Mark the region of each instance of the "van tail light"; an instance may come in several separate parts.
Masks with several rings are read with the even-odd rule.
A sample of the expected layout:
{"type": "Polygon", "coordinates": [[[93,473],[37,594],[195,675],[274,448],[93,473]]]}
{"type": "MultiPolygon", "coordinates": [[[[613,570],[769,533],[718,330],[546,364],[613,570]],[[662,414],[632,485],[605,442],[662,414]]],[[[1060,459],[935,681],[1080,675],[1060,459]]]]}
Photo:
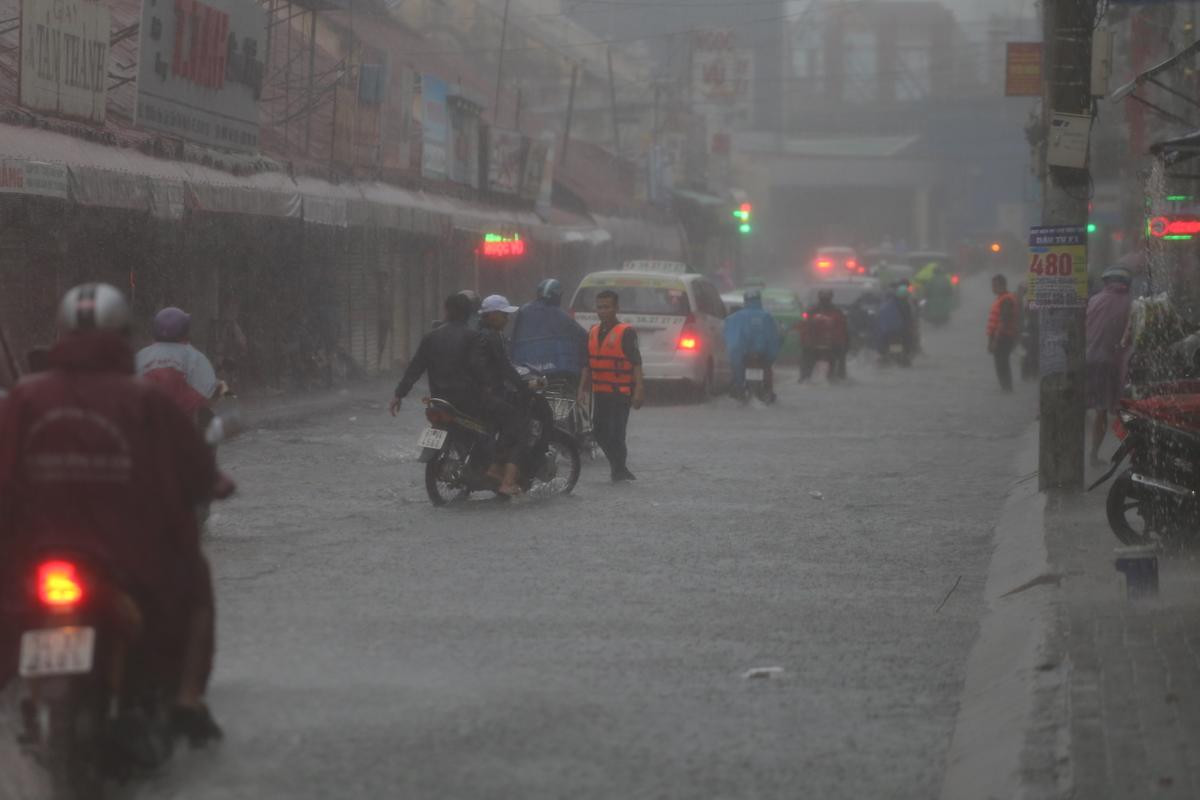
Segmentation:
{"type": "Polygon", "coordinates": [[[699,348],[700,342],[700,338],[695,328],[695,318],[693,314],[688,314],[686,318],[677,343],[677,350],[683,351],[694,352],[699,348]]]}
{"type": "Polygon", "coordinates": [[[41,563],[37,569],[37,593],[39,601],[45,606],[55,610],[70,610],[83,601],[84,589],[82,580],[75,565],[66,561],[56,560],[41,563]]]}
{"type": "Polygon", "coordinates": [[[859,269],[857,261],[853,259],[849,259],[846,263],[847,269],[851,271],[856,271],[859,269]]]}

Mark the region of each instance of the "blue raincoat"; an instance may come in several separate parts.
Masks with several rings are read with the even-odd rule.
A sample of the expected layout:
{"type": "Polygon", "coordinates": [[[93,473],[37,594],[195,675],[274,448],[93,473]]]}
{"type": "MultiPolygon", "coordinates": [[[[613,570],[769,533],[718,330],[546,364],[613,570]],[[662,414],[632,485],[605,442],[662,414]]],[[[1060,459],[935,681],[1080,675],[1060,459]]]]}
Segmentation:
{"type": "Polygon", "coordinates": [[[773,363],[779,354],[782,344],[777,324],[771,314],[763,309],[761,297],[748,299],[742,309],[729,316],[725,321],[724,335],[733,373],[734,385],[740,388],[745,385],[745,364],[747,356],[757,354],[764,356],[768,363],[773,363]]]}
{"type": "Polygon", "coordinates": [[[525,364],[547,373],[559,372],[579,376],[586,363],[588,340],[588,332],[559,307],[540,299],[524,305],[517,314],[513,326],[511,341],[511,359],[516,364],[525,364]]]}

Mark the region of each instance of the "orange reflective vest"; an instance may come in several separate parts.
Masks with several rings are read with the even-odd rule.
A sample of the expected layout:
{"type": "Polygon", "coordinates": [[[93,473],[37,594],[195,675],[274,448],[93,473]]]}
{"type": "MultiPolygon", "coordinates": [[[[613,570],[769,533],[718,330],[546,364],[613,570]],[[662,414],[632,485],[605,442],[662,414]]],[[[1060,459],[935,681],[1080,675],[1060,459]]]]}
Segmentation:
{"type": "Polygon", "coordinates": [[[628,323],[617,323],[601,342],[600,335],[600,324],[593,326],[589,335],[589,368],[591,373],[592,391],[598,393],[618,393],[631,396],[634,382],[634,364],[625,357],[622,342],[625,331],[631,327],[628,323]]]}
{"type": "Polygon", "coordinates": [[[1017,302],[1015,296],[1009,292],[1005,292],[997,297],[991,308],[988,321],[987,332],[988,336],[998,335],[1004,338],[1015,338],[1019,335],[1018,325],[1017,302]]]}

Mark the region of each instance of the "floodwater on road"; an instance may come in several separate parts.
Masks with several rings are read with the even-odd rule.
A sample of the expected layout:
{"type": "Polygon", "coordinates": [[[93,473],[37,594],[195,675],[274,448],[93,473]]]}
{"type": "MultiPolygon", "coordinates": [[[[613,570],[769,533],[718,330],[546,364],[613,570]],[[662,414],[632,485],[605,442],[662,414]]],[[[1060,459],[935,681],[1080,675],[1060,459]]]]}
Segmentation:
{"type": "Polygon", "coordinates": [[[725,398],[701,406],[652,406],[632,415],[629,449],[637,483],[612,486],[605,463],[587,464],[575,495],[548,502],[473,502],[462,508],[434,509],[425,495],[415,441],[423,420],[417,391],[396,421],[386,415],[386,399],[284,428],[254,431],[222,448],[221,459],[240,484],[241,496],[215,510],[209,538],[219,602],[219,654],[210,701],[228,737],[212,752],[186,754],[136,796],[196,800],[243,798],[929,798],[938,790],[969,649],[976,633],[994,519],[1014,480],[1017,439],[1034,416],[1035,391],[1029,384],[1006,396],[998,391],[982,333],[990,299],[983,275],[965,283],[963,304],[949,327],[924,332],[925,352],[912,369],[881,368],[865,357],[851,362],[849,385],[797,385],[794,366],[780,369],[776,407],[742,406],[725,398]],[[780,666],[778,677],[746,680],[745,670],[780,666]]]}

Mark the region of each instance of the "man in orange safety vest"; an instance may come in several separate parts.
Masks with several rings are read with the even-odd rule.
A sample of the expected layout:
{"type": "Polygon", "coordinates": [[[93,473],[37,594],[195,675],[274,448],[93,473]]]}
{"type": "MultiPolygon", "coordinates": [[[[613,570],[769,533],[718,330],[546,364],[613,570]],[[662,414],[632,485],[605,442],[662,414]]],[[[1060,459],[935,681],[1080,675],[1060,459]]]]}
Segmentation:
{"type": "Polygon", "coordinates": [[[626,434],[630,409],[640,409],[644,401],[644,386],[641,355],[636,332],[632,326],[618,321],[619,299],[616,292],[604,289],[595,296],[596,312],[601,322],[591,328],[588,346],[588,362],[580,377],[579,402],[584,403],[586,390],[591,387],[594,401],[593,418],[593,434],[609,460],[612,480],[616,482],[634,480],[635,476],[626,466],[627,455],[626,434]]]}

